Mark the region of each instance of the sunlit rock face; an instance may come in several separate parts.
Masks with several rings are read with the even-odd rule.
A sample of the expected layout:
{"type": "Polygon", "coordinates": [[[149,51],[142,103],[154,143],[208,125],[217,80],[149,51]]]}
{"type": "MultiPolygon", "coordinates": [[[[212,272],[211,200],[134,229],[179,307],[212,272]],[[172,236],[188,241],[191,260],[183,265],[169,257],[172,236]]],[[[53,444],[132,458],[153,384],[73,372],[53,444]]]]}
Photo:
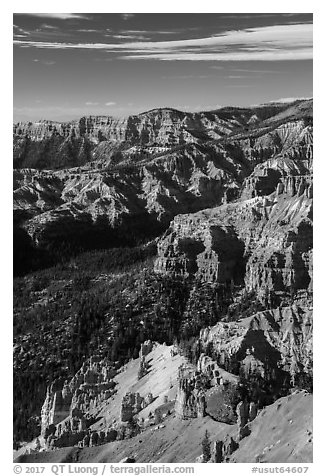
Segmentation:
{"type": "Polygon", "coordinates": [[[143,301],[135,307],[130,289],[123,289],[124,307],[141,327],[140,361],[135,366],[134,357],[118,369],[106,358],[86,357],[81,368],[64,382],[55,380],[48,386],[41,413],[41,443],[46,449],[70,446],[86,449],[119,440],[132,438],[140,432],[139,444],[147,447],[146,432],[172,432],[175,425],[195,425],[202,430],[213,421],[233,429],[212,442],[212,462],[225,462],[249,441],[263,419],[263,407],[277,405],[275,401],[297,388],[310,388],[312,376],[312,167],[313,153],[311,101],[302,101],[289,106],[263,106],[254,110],[230,108],[194,114],[168,109],[158,109],[124,119],[94,116],[63,124],[46,121],[14,125],[14,202],[15,222],[27,235],[36,250],[47,250],[54,243],[78,243],[78,249],[121,247],[150,242],[157,254],[143,269],[145,278],[139,278],[137,293],[151,296],[151,280],[160,287],[154,303],[143,301]],[[169,312],[175,318],[169,330],[170,350],[152,360],[157,345],[145,339],[156,339],[156,328],[168,322],[169,312]],[[170,294],[159,300],[165,284],[170,294]],[[157,395],[156,389],[162,383],[165,392],[157,395]]]}
{"type": "Polygon", "coordinates": [[[104,157],[111,152],[113,146],[122,143],[137,146],[150,146],[168,148],[192,142],[199,142],[204,139],[212,138],[217,139],[231,132],[235,126],[242,124],[235,120],[223,120],[215,113],[185,113],[172,109],[156,109],[145,113],[120,119],[116,119],[109,116],[93,116],[83,117],[79,120],[63,123],[43,120],[38,122],[22,122],[14,125],[14,163],[16,167],[59,168],[82,165],[94,158],[104,157]]]}
{"type": "Polygon", "coordinates": [[[260,197],[207,210],[191,215],[178,215],[171,224],[170,228],[158,244],[158,256],[155,266],[156,272],[176,275],[195,276],[204,281],[219,282],[240,281],[239,271],[245,262],[245,269],[243,275],[244,285],[248,291],[255,291],[262,296],[269,291],[277,291],[305,289],[311,287],[312,213],[312,201],[305,194],[292,196],[274,193],[267,197],[260,197]]]}
{"type": "MultiPolygon", "coordinates": [[[[284,123],[261,121],[259,116],[286,113],[280,106],[274,110],[263,107],[254,112],[249,109],[228,109],[192,114],[169,109],[159,109],[120,120],[104,116],[92,116],[64,124],[45,121],[34,123],[22,123],[14,125],[14,163],[17,168],[14,177],[14,212],[36,244],[42,242],[43,236],[56,234],[55,228],[68,229],[73,222],[82,228],[92,222],[97,228],[99,220],[103,228],[124,230],[139,221],[143,228],[162,230],[177,215],[215,207],[237,200],[244,202],[273,194],[297,197],[304,195],[308,198],[312,197],[311,169],[312,165],[312,127],[306,119],[301,118],[302,112],[299,105],[295,121],[295,112],[290,111],[288,120],[283,118],[284,123]]],[[[199,268],[207,280],[229,280],[238,260],[241,244],[236,244],[236,256],[232,257],[218,249],[217,240],[211,236],[212,243],[203,245],[195,264],[185,263],[184,258],[181,267],[199,268]],[[208,266],[211,270],[202,271],[208,266]]],[[[219,234],[224,233],[224,241],[237,242],[237,230],[231,239],[232,230],[221,223],[219,234]]],[[[309,100],[307,102],[305,114],[309,114],[309,100]]]]}
{"type": "Polygon", "coordinates": [[[240,373],[247,378],[252,373],[259,373],[263,377],[267,378],[272,376],[266,374],[280,367],[293,377],[300,372],[305,372],[311,376],[312,368],[312,307],[294,305],[290,307],[284,307],[257,313],[250,317],[227,323],[220,323],[210,328],[203,329],[200,334],[200,339],[205,349],[210,344],[214,350],[220,365],[226,366],[231,370],[240,369],[240,373]]]}

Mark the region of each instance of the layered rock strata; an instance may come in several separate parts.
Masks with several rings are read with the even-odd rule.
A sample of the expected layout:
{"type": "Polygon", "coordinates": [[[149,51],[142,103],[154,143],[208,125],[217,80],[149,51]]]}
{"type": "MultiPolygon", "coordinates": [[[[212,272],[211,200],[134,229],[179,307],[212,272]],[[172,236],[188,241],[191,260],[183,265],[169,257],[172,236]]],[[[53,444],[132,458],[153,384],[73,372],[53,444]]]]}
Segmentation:
{"type": "Polygon", "coordinates": [[[296,291],[300,289],[309,289],[311,279],[312,221],[312,200],[304,194],[292,197],[285,194],[278,195],[274,193],[266,197],[259,197],[192,214],[177,216],[171,223],[168,231],[158,243],[158,257],[155,264],[155,271],[162,274],[196,277],[203,281],[219,283],[243,283],[247,292],[254,291],[261,297],[277,291],[296,291]]]}
{"type": "Polygon", "coordinates": [[[313,315],[311,306],[303,308],[295,304],[293,306],[260,312],[250,317],[231,322],[221,322],[210,328],[203,329],[200,334],[200,340],[204,349],[211,345],[216,361],[215,366],[219,365],[233,372],[240,373],[247,378],[254,373],[259,373],[264,379],[269,379],[280,369],[287,373],[294,382],[301,372],[311,377],[313,360],[312,335],[312,319],[313,315]]]}
{"type": "Polygon", "coordinates": [[[96,408],[105,402],[113,395],[115,384],[112,379],[116,375],[116,371],[110,365],[107,361],[92,356],[81,368],[69,382],[65,381],[63,385],[58,382],[54,382],[48,387],[46,397],[41,412],[41,436],[47,446],[67,446],[76,444],[86,436],[88,427],[95,421],[91,415],[92,409],[96,408]]]}
{"type": "MultiPolygon", "coordinates": [[[[84,228],[94,225],[110,229],[119,227],[124,233],[128,227],[141,223],[148,228],[162,224],[166,226],[176,214],[193,212],[208,207],[215,207],[239,198],[246,200],[272,194],[279,196],[286,194],[293,197],[312,196],[311,174],[312,160],[312,126],[299,118],[280,125],[262,127],[259,122],[252,125],[252,130],[238,134],[228,134],[235,127],[239,127],[251,117],[249,112],[233,111],[221,114],[226,119],[218,119],[218,113],[211,114],[208,120],[205,114],[192,116],[171,110],[159,110],[125,121],[115,122],[112,118],[92,117],[64,125],[45,123],[15,125],[15,137],[22,141],[29,141],[38,147],[46,140],[55,141],[49,146],[44,144],[44,151],[30,152],[30,159],[22,159],[28,152],[17,151],[16,155],[21,164],[15,174],[14,211],[26,230],[36,243],[57,238],[53,229],[71,229],[74,224],[79,227],[76,233],[84,233],[84,228]],[[102,150],[92,149],[92,158],[88,149],[84,164],[80,156],[82,148],[80,144],[66,146],[79,151],[74,153],[75,163],[68,161],[67,167],[56,166],[56,159],[48,164],[51,169],[60,168],[64,170],[41,170],[31,169],[35,156],[46,162],[45,151],[53,150],[60,161],[64,160],[66,151],[52,137],[63,137],[65,141],[88,141],[102,150]],[[230,129],[223,132],[224,136],[210,141],[209,135],[217,128],[225,121],[230,129]],[[177,146],[165,145],[166,134],[171,126],[171,137],[178,142],[177,146]],[[190,141],[180,138],[187,131],[197,131],[190,141]],[[206,132],[199,140],[197,132],[204,128],[206,132]]],[[[212,242],[211,253],[202,255],[202,269],[211,259],[214,269],[208,273],[214,279],[220,279],[219,273],[228,277],[230,256],[222,261],[212,242]]],[[[184,252],[182,242],[180,253],[184,252]]]]}
{"type": "Polygon", "coordinates": [[[180,366],[178,378],[178,390],[175,403],[175,412],[178,417],[184,419],[202,417],[206,416],[206,409],[205,388],[206,384],[205,380],[192,366],[180,366]]]}

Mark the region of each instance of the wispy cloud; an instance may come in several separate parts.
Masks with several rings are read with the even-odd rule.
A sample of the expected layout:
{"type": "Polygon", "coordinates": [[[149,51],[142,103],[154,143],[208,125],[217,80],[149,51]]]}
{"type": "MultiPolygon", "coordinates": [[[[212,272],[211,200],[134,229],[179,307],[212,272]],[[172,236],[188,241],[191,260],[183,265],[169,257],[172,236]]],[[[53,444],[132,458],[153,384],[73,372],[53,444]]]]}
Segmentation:
{"type": "Polygon", "coordinates": [[[132,50],[139,48],[138,54],[125,55],[125,59],[154,59],[172,61],[178,60],[221,61],[261,60],[262,61],[308,59],[312,58],[312,24],[298,24],[296,25],[279,25],[227,32],[222,35],[205,38],[157,42],[150,42],[143,44],[124,45],[132,50]],[[169,49],[167,54],[163,49],[169,49]]]}
{"type": "Polygon", "coordinates": [[[58,27],[53,25],[46,24],[42,24],[41,27],[43,29],[54,30],[58,30],[58,27]]]}
{"type": "Polygon", "coordinates": [[[96,106],[100,103],[96,102],[88,101],[84,104],[87,106],[96,106]]]}
{"type": "Polygon", "coordinates": [[[34,59],[33,62],[48,66],[52,66],[52,65],[56,64],[56,62],[51,60],[44,60],[34,59]]]}
{"type": "Polygon", "coordinates": [[[113,106],[117,104],[114,102],[107,102],[106,101],[105,106],[113,106]]]}
{"type": "MultiPolygon", "coordinates": [[[[275,73],[280,73],[280,71],[274,70],[268,69],[270,70],[262,69],[253,69],[239,68],[235,68],[231,71],[235,72],[252,73],[264,73],[268,74],[275,73]]],[[[215,66],[210,66],[210,69],[217,69],[219,70],[223,67],[219,66],[217,66],[213,65],[215,66]]]]}
{"type": "Polygon", "coordinates": [[[121,34],[111,35],[107,34],[109,35],[104,35],[115,39],[130,39],[145,40],[149,40],[150,38],[140,35],[127,35],[121,34]]]}
{"type": "MultiPolygon", "coordinates": [[[[241,19],[265,18],[269,18],[275,16],[289,17],[298,15],[298,13],[253,13],[251,14],[241,14],[241,19]]],[[[223,15],[224,20],[225,19],[239,19],[239,15],[238,13],[236,14],[229,14],[223,15]]]]}
{"type": "Polygon", "coordinates": [[[101,31],[102,30],[90,29],[78,29],[77,32],[88,33],[97,33],[101,31]]]}
{"type": "Polygon", "coordinates": [[[166,35],[179,34],[179,33],[184,30],[122,30],[121,33],[124,34],[136,34],[144,35],[153,34],[158,35],[156,34],[162,35],[166,35]]]}
{"type": "Polygon", "coordinates": [[[14,37],[25,37],[29,35],[29,32],[14,24],[13,26],[14,32],[14,37]]]}
{"type": "Polygon", "coordinates": [[[137,60],[142,59],[152,59],[166,61],[284,61],[305,60],[312,59],[312,51],[308,48],[295,51],[280,51],[276,50],[272,51],[248,52],[228,53],[174,53],[170,54],[168,53],[150,54],[128,55],[122,56],[121,59],[137,60]]]}
{"type": "Polygon", "coordinates": [[[240,75],[229,75],[228,78],[231,79],[239,79],[248,78],[248,76],[240,75]]]}
{"type": "Polygon", "coordinates": [[[44,18],[51,18],[64,20],[69,19],[88,19],[89,17],[88,15],[76,13],[19,13],[20,15],[33,16],[44,18]]]}
{"type": "Polygon", "coordinates": [[[89,49],[104,50],[123,53],[120,58],[130,60],[145,59],[169,61],[235,61],[256,60],[263,61],[304,60],[312,58],[312,24],[303,23],[294,25],[278,25],[234,31],[228,31],[223,34],[209,37],[180,40],[160,41],[143,41],[125,42],[117,44],[107,43],[65,43],[42,41],[15,40],[14,43],[19,46],[54,49],[89,49]]]}

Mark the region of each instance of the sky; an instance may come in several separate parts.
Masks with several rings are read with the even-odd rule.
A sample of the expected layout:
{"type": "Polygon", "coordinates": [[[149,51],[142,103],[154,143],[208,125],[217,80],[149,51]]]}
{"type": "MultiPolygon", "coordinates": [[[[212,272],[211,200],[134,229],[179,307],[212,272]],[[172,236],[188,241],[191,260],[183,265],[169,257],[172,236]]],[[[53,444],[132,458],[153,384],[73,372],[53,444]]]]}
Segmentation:
{"type": "Polygon", "coordinates": [[[229,105],[248,106],[274,101],[286,101],[296,98],[312,97],[312,14],[298,13],[135,13],[14,13],[13,18],[14,48],[13,61],[14,121],[46,119],[64,121],[78,118],[85,115],[108,115],[122,117],[159,107],[170,107],[187,111],[210,110],[229,105]]]}

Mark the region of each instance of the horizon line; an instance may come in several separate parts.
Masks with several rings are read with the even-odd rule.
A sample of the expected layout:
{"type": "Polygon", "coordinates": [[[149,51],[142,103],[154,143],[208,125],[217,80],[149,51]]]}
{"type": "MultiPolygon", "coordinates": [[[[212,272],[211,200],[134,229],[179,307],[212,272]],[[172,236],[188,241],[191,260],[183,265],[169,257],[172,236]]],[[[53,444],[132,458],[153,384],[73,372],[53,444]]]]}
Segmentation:
{"type": "Polygon", "coordinates": [[[266,106],[274,104],[285,104],[283,105],[294,103],[298,101],[306,101],[313,100],[313,96],[309,97],[287,98],[282,98],[248,106],[237,106],[231,104],[210,109],[203,109],[196,111],[178,109],[178,108],[170,106],[159,107],[155,107],[138,113],[133,114],[121,115],[122,116],[107,114],[84,114],[75,118],[69,119],[51,119],[47,118],[18,120],[13,119],[14,124],[29,122],[35,123],[40,122],[65,123],[69,123],[83,119],[81,118],[102,117],[110,117],[114,119],[121,119],[146,114],[154,111],[167,110],[171,110],[179,112],[185,114],[199,114],[203,112],[213,112],[228,108],[245,109],[249,109],[266,106]]]}

